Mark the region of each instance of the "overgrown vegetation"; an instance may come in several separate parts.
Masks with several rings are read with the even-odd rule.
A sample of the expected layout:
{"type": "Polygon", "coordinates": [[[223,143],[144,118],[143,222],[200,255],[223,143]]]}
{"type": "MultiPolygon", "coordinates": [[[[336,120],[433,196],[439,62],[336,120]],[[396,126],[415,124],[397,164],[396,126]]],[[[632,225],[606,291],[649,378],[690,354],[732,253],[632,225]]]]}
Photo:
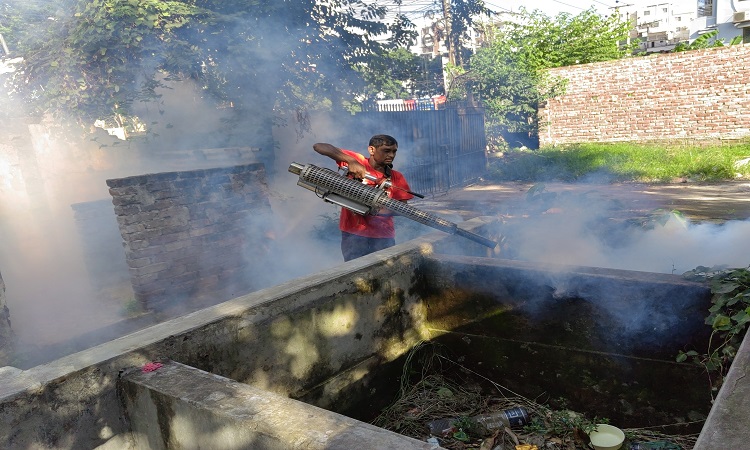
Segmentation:
{"type": "Polygon", "coordinates": [[[709,382],[713,396],[721,386],[745,334],[750,318],[750,268],[719,269],[700,266],[695,269],[684,274],[685,278],[694,280],[710,282],[713,306],[709,310],[709,314],[704,322],[712,327],[712,331],[706,351],[689,350],[679,352],[676,359],[679,363],[689,360],[705,369],[709,377],[709,382]]]}
{"type": "MultiPolygon", "coordinates": [[[[408,354],[403,370],[398,398],[372,422],[376,425],[421,440],[428,439],[429,422],[452,417],[450,430],[438,437],[440,446],[447,449],[464,450],[470,448],[490,449],[499,448],[516,448],[521,445],[535,445],[540,449],[556,450],[589,448],[586,433],[594,429],[597,424],[610,422],[607,418],[590,417],[567,408],[565,399],[555,399],[557,408],[526,398],[496,382],[486,378],[445,355],[437,345],[427,342],[414,347],[408,354]],[[497,412],[518,407],[524,408],[529,412],[530,421],[526,426],[500,429],[488,429],[473,419],[476,415],[497,412]],[[490,386],[494,393],[482,389],[479,385],[490,386]]],[[[686,450],[692,449],[696,439],[695,435],[669,435],[649,429],[625,428],[626,440],[622,448],[628,448],[631,442],[647,442],[661,440],[679,445],[686,450]]]]}
{"type": "Polygon", "coordinates": [[[505,22],[501,26],[489,25],[484,31],[488,43],[471,58],[469,71],[465,77],[472,85],[474,93],[478,94],[486,108],[491,127],[496,125],[509,134],[523,134],[535,140],[538,128],[538,107],[541,102],[564,92],[566,81],[549,77],[547,69],[571,65],[598,62],[622,58],[631,54],[633,48],[621,45],[627,38],[630,24],[613,15],[604,18],[591,9],[574,16],[563,12],[552,18],[538,11],[530,12],[522,10],[518,21],[505,22]]]}
{"type": "Polygon", "coordinates": [[[210,0],[65,0],[47,10],[20,0],[10,0],[0,11],[0,19],[6,24],[6,41],[25,58],[15,80],[15,89],[36,111],[64,117],[74,117],[86,125],[98,119],[122,122],[138,102],[159,100],[157,89],[168,79],[192,79],[208,96],[231,105],[238,111],[247,107],[268,112],[282,106],[286,109],[330,103],[339,108],[361,91],[362,80],[355,68],[389,49],[408,46],[416,36],[413,25],[400,13],[389,23],[384,22],[387,7],[359,0],[339,0],[323,3],[307,0],[280,2],[217,2],[210,0]],[[385,40],[375,39],[387,35],[385,40]]]}
{"type": "Polygon", "coordinates": [[[708,182],[750,177],[750,142],[746,141],[731,144],[713,145],[701,147],[675,144],[602,143],[580,144],[535,150],[510,150],[496,154],[490,158],[487,178],[492,181],[574,181],[592,179],[604,182],[625,181],[656,182],[669,182],[678,179],[708,182]]]}

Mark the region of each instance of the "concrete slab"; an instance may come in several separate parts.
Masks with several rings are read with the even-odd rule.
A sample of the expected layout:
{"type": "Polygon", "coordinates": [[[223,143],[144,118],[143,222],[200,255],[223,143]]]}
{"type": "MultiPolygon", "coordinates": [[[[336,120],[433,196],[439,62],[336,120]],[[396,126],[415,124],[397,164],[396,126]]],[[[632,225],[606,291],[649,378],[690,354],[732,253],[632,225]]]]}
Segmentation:
{"type": "Polygon", "coordinates": [[[427,450],[441,448],[407,437],[304,403],[174,362],[169,361],[153,372],[132,371],[123,377],[122,391],[134,438],[134,449],[164,450],[209,448],[213,450],[247,449],[260,450],[288,450],[295,449],[318,450],[379,450],[384,449],[427,450]]]}
{"type": "Polygon", "coordinates": [[[747,376],[750,365],[750,334],[746,334],[716,399],[693,450],[742,449],[750,448],[750,416],[748,412],[748,404],[750,404],[750,383],[747,376]]]}

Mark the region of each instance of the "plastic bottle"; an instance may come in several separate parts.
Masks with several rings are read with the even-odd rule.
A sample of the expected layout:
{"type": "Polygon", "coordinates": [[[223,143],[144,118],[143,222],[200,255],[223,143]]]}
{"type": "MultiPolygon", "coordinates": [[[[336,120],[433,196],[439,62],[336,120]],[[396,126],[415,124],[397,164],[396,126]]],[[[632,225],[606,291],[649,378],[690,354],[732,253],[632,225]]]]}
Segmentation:
{"type": "Polygon", "coordinates": [[[507,409],[502,411],[479,415],[472,418],[475,421],[485,426],[488,430],[497,429],[504,427],[513,428],[520,428],[526,425],[531,421],[527,410],[522,407],[514,407],[516,408],[507,409]]]}
{"type": "MultiPolygon", "coordinates": [[[[530,422],[528,411],[522,407],[516,407],[510,409],[479,415],[470,418],[472,420],[482,425],[489,430],[498,429],[503,427],[514,428],[520,428],[526,425],[530,422]]],[[[457,418],[445,418],[432,421],[428,425],[431,434],[437,436],[443,436],[452,431],[457,418]]]]}

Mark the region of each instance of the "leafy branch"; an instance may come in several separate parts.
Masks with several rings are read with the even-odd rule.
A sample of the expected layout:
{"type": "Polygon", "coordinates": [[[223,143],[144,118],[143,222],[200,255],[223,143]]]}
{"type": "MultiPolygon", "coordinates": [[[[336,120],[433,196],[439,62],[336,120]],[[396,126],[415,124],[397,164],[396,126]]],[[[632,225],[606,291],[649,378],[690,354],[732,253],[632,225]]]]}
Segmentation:
{"type": "Polygon", "coordinates": [[[721,39],[717,39],[718,34],[718,30],[713,30],[701,35],[691,42],[682,41],[677,44],[673,50],[673,52],[681,52],[702,49],[735,45],[742,43],[742,36],[736,36],[727,44],[721,39]]]}
{"type": "Polygon", "coordinates": [[[705,321],[712,329],[706,352],[700,353],[694,350],[680,351],[675,359],[679,362],[683,362],[689,359],[694,363],[705,368],[709,376],[712,391],[717,391],[721,385],[743,339],[750,317],[750,272],[749,268],[719,269],[700,266],[682,275],[686,278],[698,281],[710,281],[713,304],[705,321]]]}

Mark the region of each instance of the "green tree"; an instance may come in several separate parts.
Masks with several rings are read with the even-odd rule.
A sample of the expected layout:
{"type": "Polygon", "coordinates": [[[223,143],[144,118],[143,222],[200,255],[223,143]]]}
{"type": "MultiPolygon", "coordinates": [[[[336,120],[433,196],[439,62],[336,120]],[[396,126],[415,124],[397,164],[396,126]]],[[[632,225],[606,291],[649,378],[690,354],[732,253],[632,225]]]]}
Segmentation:
{"type": "Polygon", "coordinates": [[[380,98],[395,99],[406,99],[443,93],[442,69],[441,60],[437,58],[427,58],[416,55],[404,48],[397,48],[383,53],[374,55],[365,63],[361,64],[358,68],[361,72],[364,84],[363,95],[366,101],[380,98]]]}
{"type": "Polygon", "coordinates": [[[480,97],[487,110],[491,125],[496,125],[510,133],[526,134],[532,141],[536,139],[538,130],[537,112],[540,103],[565,91],[565,80],[550,78],[547,69],[564,66],[597,62],[621,58],[631,54],[633,47],[621,46],[628,36],[629,24],[621,21],[615,16],[602,17],[591,9],[574,16],[563,12],[552,19],[538,11],[530,13],[524,10],[511,21],[487,26],[484,32],[488,43],[471,58],[470,68],[464,79],[480,97]]]}
{"type": "Polygon", "coordinates": [[[450,51],[450,55],[455,58],[450,62],[460,67],[464,66],[468,63],[471,53],[463,43],[470,39],[469,30],[476,24],[475,19],[484,16],[490,17],[491,11],[485,5],[483,0],[444,0],[443,3],[448,2],[450,5],[450,25],[449,34],[447,38],[448,47],[450,51]]]}
{"type": "Polygon", "coordinates": [[[362,86],[360,73],[355,69],[384,46],[373,38],[391,31],[389,45],[407,42],[413,37],[408,30],[410,23],[401,15],[392,24],[383,23],[386,8],[361,0],[289,0],[273,1],[241,0],[229,2],[218,0],[66,0],[56,5],[55,20],[51,21],[34,11],[23,0],[12,0],[12,15],[36,32],[35,39],[16,32],[17,46],[24,49],[25,65],[16,79],[16,88],[40,112],[66,116],[74,115],[82,124],[103,117],[121,120],[131,115],[134,103],[158,100],[158,90],[164,80],[191,78],[218,99],[233,103],[236,114],[246,114],[250,110],[263,112],[262,125],[270,133],[271,112],[280,107],[292,108],[325,104],[339,107],[349,104],[362,86]]]}
{"type": "MultiPolygon", "coordinates": [[[[208,15],[200,8],[177,1],[143,0],[118,1],[114,0],[94,0],[62,4],[60,8],[73,8],[59,10],[54,17],[43,19],[50,22],[48,27],[34,39],[21,40],[17,43],[24,49],[25,64],[23,68],[23,78],[17,79],[17,88],[40,111],[59,115],[77,113],[80,119],[89,121],[107,114],[123,118],[134,101],[152,98],[157,84],[154,78],[157,70],[177,72],[185,67],[192,53],[189,43],[176,38],[175,31],[196,17],[208,15]]],[[[30,16],[28,26],[41,25],[36,17],[30,16]]]]}
{"type": "MultiPolygon", "coordinates": [[[[57,14],[60,6],[51,2],[42,2],[38,1],[30,2],[22,0],[5,0],[0,5],[0,30],[12,54],[23,54],[27,49],[36,47],[43,44],[45,33],[39,32],[53,24],[58,19],[57,14]]],[[[62,5],[68,0],[61,0],[62,5]]]]}
{"type": "Polygon", "coordinates": [[[436,40],[445,42],[448,50],[450,64],[455,66],[462,67],[468,63],[471,53],[465,44],[470,38],[469,30],[475,27],[482,16],[488,17],[492,16],[492,11],[487,8],[483,0],[433,0],[433,6],[426,11],[434,17],[440,17],[433,28],[436,40]]]}

